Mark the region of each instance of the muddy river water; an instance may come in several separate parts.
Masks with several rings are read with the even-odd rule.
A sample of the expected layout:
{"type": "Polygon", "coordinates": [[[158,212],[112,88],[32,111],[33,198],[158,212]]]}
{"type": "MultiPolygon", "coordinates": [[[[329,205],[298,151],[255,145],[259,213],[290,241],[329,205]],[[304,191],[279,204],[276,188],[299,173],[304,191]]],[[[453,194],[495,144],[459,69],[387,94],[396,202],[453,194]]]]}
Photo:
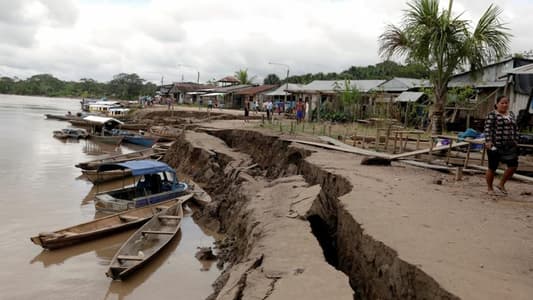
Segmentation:
{"type": "Polygon", "coordinates": [[[205,299],[212,291],[211,285],[221,272],[214,265],[198,261],[194,256],[199,246],[213,246],[214,238],[195,223],[189,214],[183,221],[180,235],[167,247],[163,253],[143,269],[124,282],[114,282],[105,276],[109,261],[131,232],[126,232],[88,243],[53,251],[46,251],[32,243],[29,238],[41,231],[51,231],[93,219],[95,215],[94,205],[89,196],[95,192],[91,183],[79,178],[81,171],[73,166],[78,162],[92,159],[109,152],[124,153],[133,151],[139,148],[123,146],[117,149],[105,147],[82,140],[63,142],[52,137],[52,131],[70,126],[68,122],[44,119],[44,113],[64,114],[68,111],[78,111],[80,105],[78,100],[0,95],[0,201],[1,205],[0,214],[0,299],[205,299]]]}

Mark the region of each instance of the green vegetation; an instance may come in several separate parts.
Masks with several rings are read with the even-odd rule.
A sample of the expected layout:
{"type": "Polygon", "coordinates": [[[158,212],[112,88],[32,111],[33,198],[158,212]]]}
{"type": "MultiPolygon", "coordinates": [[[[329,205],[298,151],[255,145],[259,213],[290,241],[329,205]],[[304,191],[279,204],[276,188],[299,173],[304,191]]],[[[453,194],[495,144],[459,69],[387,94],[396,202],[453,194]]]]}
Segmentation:
{"type": "Polygon", "coordinates": [[[251,77],[249,77],[248,70],[246,69],[241,69],[235,72],[235,77],[239,80],[241,84],[252,84],[255,78],[255,76],[251,77]]]}
{"type": "Polygon", "coordinates": [[[443,131],[443,116],[448,94],[447,86],[452,77],[454,71],[459,70],[468,65],[475,75],[489,60],[503,58],[508,52],[510,36],[506,27],[499,21],[502,10],[491,4],[472,31],[470,21],[461,19],[462,15],[452,16],[452,10],[453,0],[449,1],[448,9],[439,9],[439,0],[415,0],[408,3],[408,8],[405,12],[401,26],[389,25],[386,30],[380,37],[380,55],[387,59],[394,55],[405,57],[409,61],[418,63],[427,67],[434,90],[434,100],[432,110],[432,132],[437,135],[443,131]]]}
{"type": "Polygon", "coordinates": [[[289,76],[288,81],[292,83],[297,83],[306,84],[311,82],[314,80],[354,80],[377,79],[391,79],[395,77],[422,78],[428,78],[429,74],[428,69],[421,64],[414,63],[405,65],[398,64],[392,61],[386,61],[378,64],[364,67],[353,66],[339,73],[331,72],[333,73],[324,73],[308,74],[296,76],[289,76]]]}
{"type": "Polygon", "coordinates": [[[268,85],[277,85],[281,84],[281,81],[279,77],[275,74],[270,74],[265,77],[263,84],[268,85]]]}
{"type": "Polygon", "coordinates": [[[101,83],[91,79],[83,78],[78,81],[62,81],[49,74],[41,74],[32,76],[24,80],[18,80],[17,78],[3,77],[0,78],[0,93],[5,94],[30,95],[37,96],[60,97],[86,97],[97,98],[105,96],[109,98],[124,99],[124,100],[135,99],[139,96],[144,95],[153,95],[157,87],[154,83],[147,82],[136,74],[128,74],[122,73],[114,76],[110,82],[106,83],[101,83]]]}

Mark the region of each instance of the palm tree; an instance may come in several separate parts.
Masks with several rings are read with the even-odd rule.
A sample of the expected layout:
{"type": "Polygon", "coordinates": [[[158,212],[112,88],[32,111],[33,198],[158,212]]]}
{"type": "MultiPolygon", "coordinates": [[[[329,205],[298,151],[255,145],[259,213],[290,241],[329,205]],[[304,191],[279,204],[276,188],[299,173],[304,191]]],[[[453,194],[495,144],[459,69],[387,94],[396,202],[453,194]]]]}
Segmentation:
{"type": "Polygon", "coordinates": [[[239,80],[241,84],[252,84],[252,82],[255,78],[255,76],[254,76],[250,78],[248,76],[248,70],[246,69],[241,69],[235,72],[235,77],[239,80]]]}
{"type": "Polygon", "coordinates": [[[432,110],[432,133],[437,134],[442,133],[443,115],[447,97],[447,86],[452,76],[454,71],[469,66],[473,75],[480,71],[487,62],[501,58],[507,54],[511,35],[508,30],[500,20],[502,10],[491,4],[478,21],[475,28],[471,30],[469,21],[461,19],[461,15],[455,16],[451,14],[453,0],[449,0],[448,10],[439,9],[439,0],[414,0],[408,3],[409,9],[405,11],[401,26],[388,25],[385,31],[379,38],[380,45],[379,52],[382,57],[388,59],[394,55],[406,58],[408,61],[422,63],[429,69],[430,79],[433,85],[434,100],[432,110]]]}

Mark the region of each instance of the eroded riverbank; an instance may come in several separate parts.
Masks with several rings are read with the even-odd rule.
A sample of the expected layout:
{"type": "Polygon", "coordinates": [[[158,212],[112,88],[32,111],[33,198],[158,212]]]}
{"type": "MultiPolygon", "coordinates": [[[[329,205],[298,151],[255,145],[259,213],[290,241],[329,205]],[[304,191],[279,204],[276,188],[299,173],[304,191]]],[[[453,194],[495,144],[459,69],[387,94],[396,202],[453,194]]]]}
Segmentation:
{"type": "MultiPolygon", "coordinates": [[[[498,227],[497,233],[515,227],[521,233],[505,237],[506,242],[516,246],[514,254],[521,255],[526,265],[531,265],[531,259],[526,253],[532,247],[531,238],[522,239],[531,231],[531,221],[516,206],[493,202],[486,203],[479,191],[468,187],[479,183],[475,177],[458,184],[449,184],[445,187],[432,185],[430,180],[439,175],[430,171],[396,166],[391,167],[361,166],[359,157],[294,144],[255,130],[215,129],[204,132],[187,132],[173,147],[166,160],[182,173],[191,177],[213,196],[214,202],[205,208],[201,217],[214,228],[228,235],[221,250],[226,262],[226,270],[215,284],[216,291],[212,299],[288,298],[288,295],[310,299],[338,298],[389,299],[447,299],[466,298],[483,299],[507,296],[526,299],[530,292],[531,270],[499,252],[506,244],[496,240],[478,224],[498,227]],[[521,221],[506,220],[504,215],[515,212],[521,221]],[[503,284],[505,288],[493,288],[496,282],[503,284]],[[487,222],[487,215],[498,216],[487,222]],[[466,267],[456,268],[462,260],[466,267]],[[485,251],[490,243],[493,251],[485,251]],[[494,211],[498,205],[503,212],[494,211]]],[[[527,201],[519,205],[532,212],[527,201]]],[[[513,182],[517,190],[528,188],[513,182]]]]}

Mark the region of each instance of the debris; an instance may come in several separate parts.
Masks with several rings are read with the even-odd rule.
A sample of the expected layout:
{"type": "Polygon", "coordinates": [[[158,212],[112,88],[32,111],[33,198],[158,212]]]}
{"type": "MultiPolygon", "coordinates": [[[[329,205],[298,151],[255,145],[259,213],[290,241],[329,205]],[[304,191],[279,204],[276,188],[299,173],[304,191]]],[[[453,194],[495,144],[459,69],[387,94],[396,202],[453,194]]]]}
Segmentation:
{"type": "Polygon", "coordinates": [[[376,165],[389,166],[391,165],[391,161],[388,159],[380,157],[372,156],[368,157],[364,157],[361,162],[361,165],[376,165]]]}
{"type": "Polygon", "coordinates": [[[197,247],[197,249],[200,249],[196,252],[195,257],[199,260],[216,260],[217,258],[217,257],[213,252],[211,247],[197,247]]]}

